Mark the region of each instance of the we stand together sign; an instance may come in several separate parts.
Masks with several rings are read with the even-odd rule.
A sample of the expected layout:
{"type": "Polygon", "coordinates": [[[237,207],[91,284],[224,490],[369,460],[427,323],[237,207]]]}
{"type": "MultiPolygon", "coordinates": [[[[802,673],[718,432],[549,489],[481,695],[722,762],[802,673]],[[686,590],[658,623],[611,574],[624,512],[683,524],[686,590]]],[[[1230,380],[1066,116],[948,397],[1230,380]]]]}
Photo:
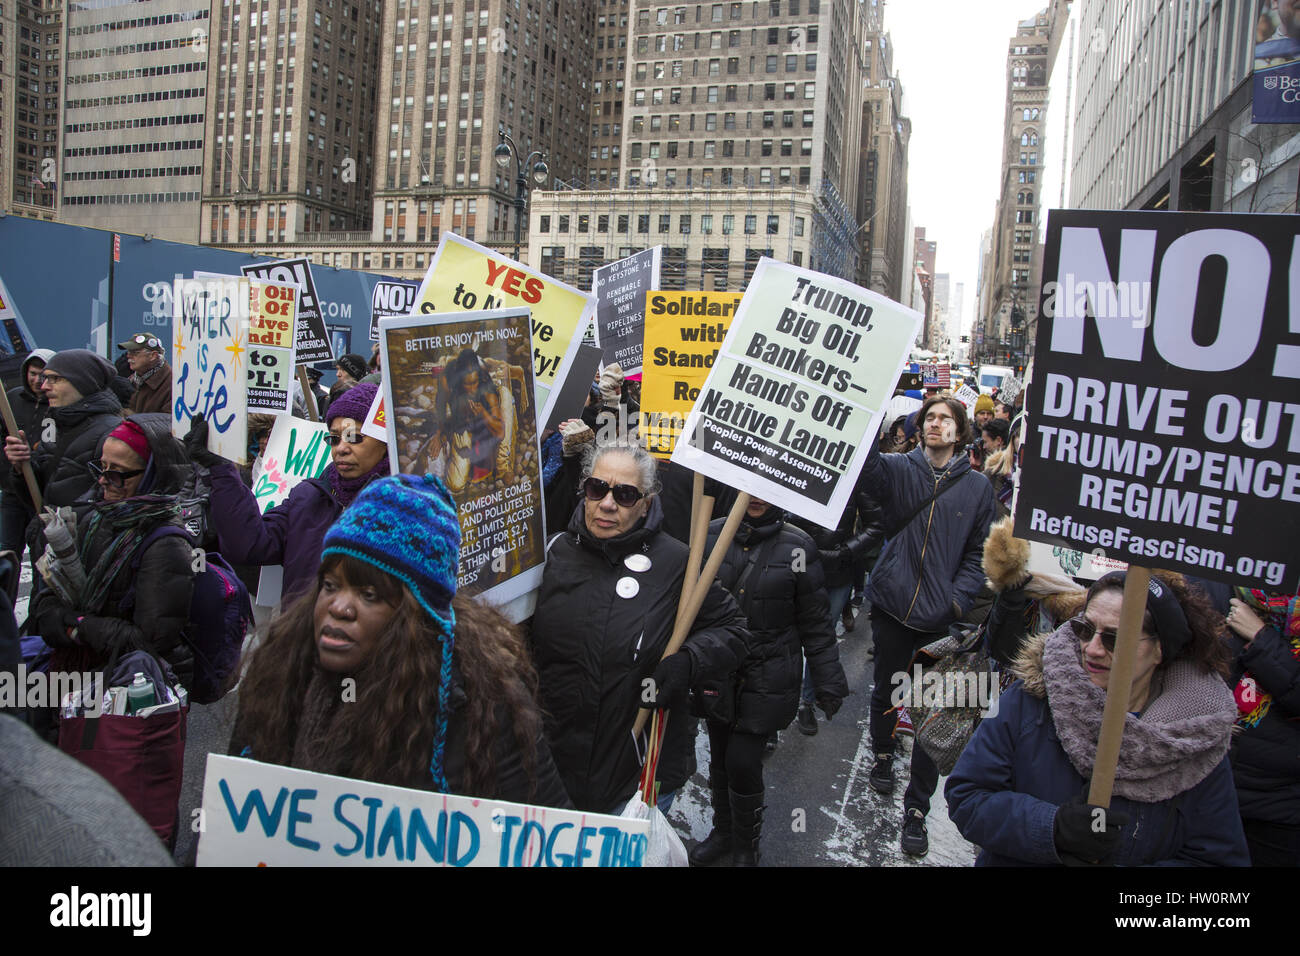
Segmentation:
{"type": "Polygon", "coordinates": [[[1294,216],[1121,212],[1052,211],[1049,216],[1025,458],[1014,520],[1017,536],[1200,577],[1294,593],[1300,583],[1295,543],[1300,532],[1300,241],[1294,216]]]}

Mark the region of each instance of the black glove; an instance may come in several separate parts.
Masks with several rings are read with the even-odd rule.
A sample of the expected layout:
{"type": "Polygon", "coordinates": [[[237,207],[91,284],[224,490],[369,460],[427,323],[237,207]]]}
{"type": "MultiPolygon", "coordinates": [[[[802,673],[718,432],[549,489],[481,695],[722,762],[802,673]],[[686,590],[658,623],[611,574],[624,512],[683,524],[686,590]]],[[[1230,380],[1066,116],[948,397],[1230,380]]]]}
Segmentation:
{"type": "Polygon", "coordinates": [[[89,615],[82,619],[77,629],[77,636],[80,642],[98,653],[105,653],[109,651],[117,640],[119,627],[122,622],[112,618],[89,615]]]}
{"type": "Polygon", "coordinates": [[[78,626],[78,615],[58,600],[50,591],[51,597],[43,601],[36,613],[40,637],[51,647],[69,648],[79,646],[79,642],[70,635],[70,631],[78,626]]]}
{"type": "Polygon", "coordinates": [[[196,415],[191,418],[191,428],[183,440],[186,452],[191,461],[209,468],[226,460],[208,449],[207,445],[209,429],[207,420],[201,416],[196,415]]]}
{"type": "Polygon", "coordinates": [[[1058,854],[1066,865],[1093,865],[1106,863],[1115,852],[1121,838],[1121,828],[1129,822],[1128,815],[1113,809],[1107,809],[1086,803],[1086,798],[1083,794],[1058,807],[1053,829],[1053,838],[1058,854]]]}
{"type": "Polygon", "coordinates": [[[842,705],[842,699],[836,695],[818,693],[816,697],[817,706],[822,710],[828,722],[833,718],[834,714],[838,712],[842,705]]]}
{"type": "Polygon", "coordinates": [[[653,673],[650,684],[647,688],[650,699],[645,701],[656,709],[666,710],[684,707],[692,680],[692,662],[689,652],[680,651],[668,656],[660,662],[653,673]]]}
{"type": "Polygon", "coordinates": [[[842,548],[830,548],[820,551],[819,555],[825,568],[831,568],[838,567],[844,560],[847,554],[847,549],[842,548]]]}

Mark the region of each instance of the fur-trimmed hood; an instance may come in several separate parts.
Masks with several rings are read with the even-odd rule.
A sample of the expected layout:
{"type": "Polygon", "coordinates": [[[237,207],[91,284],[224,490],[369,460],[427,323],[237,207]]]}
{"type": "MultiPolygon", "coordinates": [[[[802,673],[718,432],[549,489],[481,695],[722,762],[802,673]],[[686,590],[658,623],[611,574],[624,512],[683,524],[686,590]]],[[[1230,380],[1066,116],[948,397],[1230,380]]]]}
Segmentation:
{"type": "MultiPolygon", "coordinates": [[[[1115,783],[1115,794],[1141,802],[1159,802],[1194,787],[1207,777],[1228,751],[1236,708],[1227,686],[1217,675],[1205,672],[1184,658],[1158,670],[1152,679],[1151,696],[1140,716],[1127,715],[1115,783]]],[[[1078,642],[1064,626],[1051,635],[1039,634],[1028,638],[1012,667],[1026,694],[1046,700],[1058,739],[1076,771],[1085,778],[1091,776],[1107,692],[1093,684],[1080,664],[1078,642]]]]}
{"type": "Polygon", "coordinates": [[[1066,576],[1039,573],[1029,576],[1030,542],[1014,537],[1013,519],[1009,516],[994,523],[985,542],[982,562],[984,571],[993,590],[999,593],[1022,585],[1027,595],[1041,602],[1055,621],[1063,621],[1075,615],[1083,605],[1087,590],[1066,576]]]}

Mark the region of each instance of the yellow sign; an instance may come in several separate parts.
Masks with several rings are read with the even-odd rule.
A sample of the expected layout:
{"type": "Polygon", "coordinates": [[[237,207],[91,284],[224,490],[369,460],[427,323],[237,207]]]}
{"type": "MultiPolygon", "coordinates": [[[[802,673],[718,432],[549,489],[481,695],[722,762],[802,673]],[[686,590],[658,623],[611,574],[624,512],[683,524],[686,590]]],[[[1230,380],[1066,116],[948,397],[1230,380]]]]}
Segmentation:
{"type": "Polygon", "coordinates": [[[534,383],[540,420],[545,421],[549,396],[561,383],[586,328],[595,316],[597,298],[455,234],[445,234],[416,296],[416,313],[426,314],[502,309],[522,306],[529,308],[534,362],[534,383]]]}
{"type": "Polygon", "coordinates": [[[689,291],[648,291],[647,296],[641,396],[641,435],[649,451],[660,458],[667,459],[713,365],[742,297],[742,293],[689,291]]]}

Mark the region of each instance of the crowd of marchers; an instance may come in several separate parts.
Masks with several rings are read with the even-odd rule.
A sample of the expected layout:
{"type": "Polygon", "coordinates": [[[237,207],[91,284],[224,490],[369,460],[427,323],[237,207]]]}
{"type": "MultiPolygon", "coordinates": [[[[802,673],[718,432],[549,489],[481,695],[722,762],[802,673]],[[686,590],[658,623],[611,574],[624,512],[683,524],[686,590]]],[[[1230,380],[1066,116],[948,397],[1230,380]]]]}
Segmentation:
{"type": "MultiPolygon", "coordinates": [[[[787,727],[813,737],[855,690],[863,693],[874,760],[868,785],[884,795],[905,784],[897,830],[903,852],[923,858],[940,768],[922,745],[898,746],[916,728],[890,693],[922,648],[947,635],[979,635],[1004,689],[995,713],[979,723],[946,778],[947,814],[988,865],[1300,865],[1300,612],[1297,596],[1155,572],[1148,591],[1112,800],[1102,815],[1087,801],[1127,575],[1121,570],[1091,581],[1029,571],[1028,544],[1012,536],[1010,508],[1025,456],[1023,396],[980,397],[971,410],[946,391],[919,396],[911,413],[883,423],[838,525],[822,528],[751,497],[683,643],[667,654],[687,575],[694,474],[650,455],[625,428],[611,441],[606,423],[636,421],[638,386],[607,366],[574,416],[542,436],[540,468],[549,540],[533,614],[520,624],[456,588],[461,533],[453,494],[433,475],[390,474],[388,446],[361,430],[379,384],[378,356],[343,355],[328,392],[317,374],[293,398],[298,415],[315,406],[329,429],[330,465],[263,514],[251,489],[253,473],[209,451],[208,422],[195,418],[183,440],[172,437],[171,374],[160,339],[142,332],[122,343],[118,367],[86,350],[31,352],[8,399],[16,421],[0,462],[0,592],[12,608],[23,562],[34,567],[25,616],[0,613],[0,674],[100,672],[113,682],[125,661],[166,688],[202,686],[210,664],[197,641],[196,594],[208,586],[195,553],[218,554],[234,572],[230,587],[255,591],[263,567],[284,568],[277,612],[249,629],[220,696],[228,693],[230,755],[395,786],[616,815],[638,794],[646,737],[632,732],[642,707],[666,713],[654,801],[664,813],[696,769],[696,737],[705,721],[713,829],[689,850],[692,866],[781,864],[760,852],[765,800],[763,761],[787,727]],[[849,688],[836,646],[861,612],[869,615],[873,686],[849,688]]],[[[57,703],[0,714],[0,864],[168,864],[174,831],[148,823],[133,788],[87,769],[67,744],[67,715],[57,703]]],[[[709,546],[719,541],[737,492],[709,480],[709,546]]],[[[491,464],[478,445],[494,439],[452,419],[446,446],[491,464]]],[[[264,452],[273,418],[249,416],[250,459],[264,452]]],[[[474,467],[469,480],[491,480],[490,468],[474,467]]]]}

